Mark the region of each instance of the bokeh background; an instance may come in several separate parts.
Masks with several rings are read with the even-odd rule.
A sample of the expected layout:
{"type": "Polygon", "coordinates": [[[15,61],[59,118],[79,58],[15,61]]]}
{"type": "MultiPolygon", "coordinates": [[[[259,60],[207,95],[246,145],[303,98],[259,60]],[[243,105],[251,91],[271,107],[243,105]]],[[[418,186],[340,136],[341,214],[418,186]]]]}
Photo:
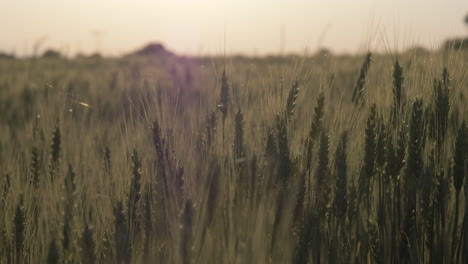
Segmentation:
{"type": "Polygon", "coordinates": [[[57,49],[65,54],[90,53],[98,51],[106,55],[121,55],[149,42],[160,42],[170,49],[185,55],[208,55],[224,53],[224,35],[226,35],[226,53],[254,55],[313,52],[323,47],[337,53],[352,53],[370,49],[384,51],[388,49],[399,50],[416,45],[428,48],[438,48],[445,39],[466,34],[468,29],[463,23],[468,7],[468,0],[414,0],[410,1],[358,0],[311,0],[259,0],[255,1],[239,0],[175,0],[171,1],[125,0],[74,1],[70,0],[6,0],[0,2],[0,37],[0,50],[19,55],[30,55],[46,47],[57,49]]]}

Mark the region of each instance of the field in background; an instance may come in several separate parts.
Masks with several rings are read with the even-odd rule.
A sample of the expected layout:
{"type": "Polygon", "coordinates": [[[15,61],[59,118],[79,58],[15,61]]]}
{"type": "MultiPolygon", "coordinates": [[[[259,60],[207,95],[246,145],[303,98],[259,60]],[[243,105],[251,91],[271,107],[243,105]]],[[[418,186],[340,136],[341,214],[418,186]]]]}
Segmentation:
{"type": "Polygon", "coordinates": [[[61,58],[0,59],[0,263],[383,263],[467,263],[468,257],[468,196],[464,195],[467,186],[468,130],[462,123],[467,120],[468,53],[453,50],[434,53],[418,51],[389,55],[335,56],[324,54],[306,58],[183,58],[175,56],[131,56],[117,59],[95,58],[59,59],[61,58]]]}

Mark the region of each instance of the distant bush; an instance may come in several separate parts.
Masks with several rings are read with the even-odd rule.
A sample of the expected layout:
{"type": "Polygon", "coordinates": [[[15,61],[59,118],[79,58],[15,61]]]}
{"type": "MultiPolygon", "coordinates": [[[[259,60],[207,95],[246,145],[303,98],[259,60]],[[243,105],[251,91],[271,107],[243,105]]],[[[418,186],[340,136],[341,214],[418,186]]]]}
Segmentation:
{"type": "Polygon", "coordinates": [[[15,56],[13,54],[3,53],[5,52],[0,52],[0,59],[15,59],[15,56]]]}
{"type": "Polygon", "coordinates": [[[415,55],[419,56],[428,55],[430,54],[430,51],[427,49],[423,47],[419,46],[414,46],[405,51],[407,52],[406,53],[415,55]]]}
{"type": "Polygon", "coordinates": [[[320,57],[331,56],[332,54],[330,50],[325,48],[322,48],[318,50],[315,54],[315,56],[320,57]]]}
{"type": "Polygon", "coordinates": [[[173,53],[168,51],[162,44],[156,43],[151,43],[132,53],[131,55],[150,56],[170,56],[174,55],[173,53]]]}
{"type": "Polygon", "coordinates": [[[457,50],[459,49],[468,50],[468,38],[457,38],[453,39],[450,39],[445,41],[443,48],[445,50],[455,49],[457,50]]]}
{"type": "Polygon", "coordinates": [[[42,56],[44,58],[58,58],[62,57],[62,54],[58,51],[51,49],[49,49],[45,51],[42,56]]]}

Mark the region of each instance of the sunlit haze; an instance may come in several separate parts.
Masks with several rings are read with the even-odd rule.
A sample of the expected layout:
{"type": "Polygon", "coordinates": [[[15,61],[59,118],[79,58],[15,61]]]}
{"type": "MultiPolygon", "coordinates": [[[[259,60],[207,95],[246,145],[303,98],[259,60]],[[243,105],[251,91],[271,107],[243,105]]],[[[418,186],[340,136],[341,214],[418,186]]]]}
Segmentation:
{"type": "Polygon", "coordinates": [[[2,0],[0,4],[0,51],[11,52],[21,55],[33,53],[35,44],[39,51],[49,48],[57,49],[67,54],[99,52],[109,55],[117,55],[134,50],[149,42],[159,42],[177,53],[194,55],[219,54],[223,52],[226,37],[226,52],[230,54],[238,53],[254,55],[313,52],[323,47],[339,53],[355,53],[369,48],[375,50],[402,49],[415,45],[436,49],[447,37],[467,35],[468,29],[462,21],[468,10],[468,0],[413,0],[409,1],[399,0],[325,0],[226,0],[222,1],[208,0],[80,0],[2,0]]]}

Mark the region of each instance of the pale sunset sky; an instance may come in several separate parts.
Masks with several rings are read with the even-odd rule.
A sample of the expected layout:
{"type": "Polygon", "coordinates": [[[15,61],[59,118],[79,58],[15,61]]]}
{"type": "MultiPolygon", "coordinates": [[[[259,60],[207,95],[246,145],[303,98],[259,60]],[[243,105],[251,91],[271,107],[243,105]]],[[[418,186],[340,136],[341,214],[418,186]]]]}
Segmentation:
{"type": "Polygon", "coordinates": [[[361,52],[369,48],[373,50],[400,50],[415,45],[436,49],[448,37],[468,35],[468,27],[464,23],[464,18],[468,12],[468,0],[268,0],[45,0],[0,0],[0,51],[13,52],[18,55],[32,54],[36,43],[40,43],[39,52],[47,48],[56,48],[69,55],[79,52],[90,53],[99,50],[102,54],[117,55],[132,51],[149,42],[160,42],[170,50],[187,55],[221,54],[224,49],[224,36],[226,32],[226,50],[228,54],[239,53],[254,55],[276,54],[282,51],[288,53],[314,52],[323,46],[337,53],[352,53],[361,52]]]}

